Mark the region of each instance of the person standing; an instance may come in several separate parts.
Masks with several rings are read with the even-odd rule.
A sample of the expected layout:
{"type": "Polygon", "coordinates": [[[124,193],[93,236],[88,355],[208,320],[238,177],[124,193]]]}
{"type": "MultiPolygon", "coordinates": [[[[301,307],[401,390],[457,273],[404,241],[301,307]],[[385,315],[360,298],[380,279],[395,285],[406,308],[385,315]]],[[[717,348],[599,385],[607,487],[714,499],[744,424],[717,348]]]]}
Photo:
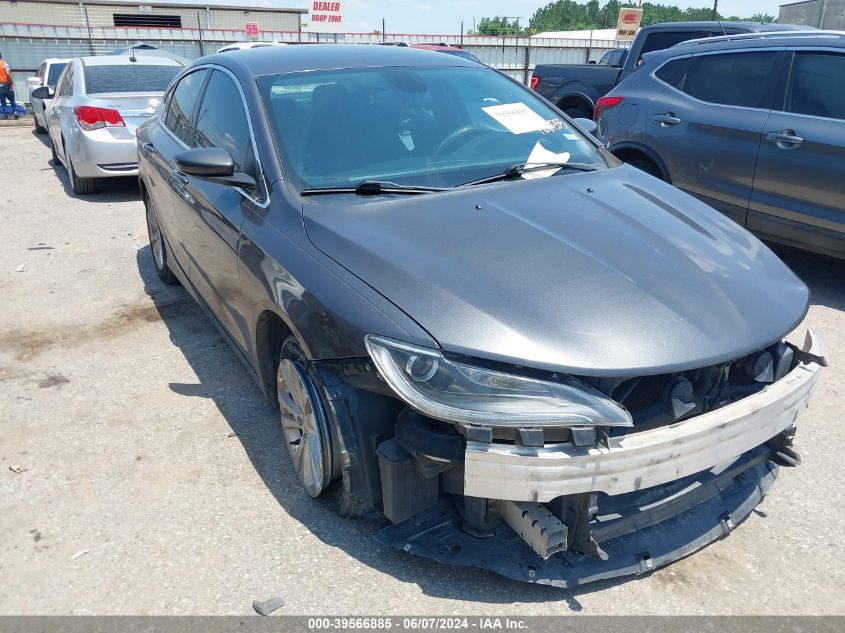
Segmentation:
{"type": "MultiPolygon", "coordinates": [[[[15,119],[20,119],[16,109],[16,105],[14,85],[11,69],[8,64],[2,58],[2,53],[0,53],[0,105],[5,109],[7,98],[10,103],[12,112],[15,119]]],[[[8,114],[4,114],[4,119],[9,119],[8,114]]]]}

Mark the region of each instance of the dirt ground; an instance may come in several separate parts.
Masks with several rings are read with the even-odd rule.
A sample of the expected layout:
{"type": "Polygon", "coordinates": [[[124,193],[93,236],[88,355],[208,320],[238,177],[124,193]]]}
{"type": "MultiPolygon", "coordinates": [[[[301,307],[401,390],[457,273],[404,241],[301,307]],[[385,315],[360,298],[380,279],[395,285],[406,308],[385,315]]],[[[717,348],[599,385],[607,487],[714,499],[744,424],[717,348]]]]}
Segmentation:
{"type": "Polygon", "coordinates": [[[153,271],[141,202],[133,179],[110,182],[85,200],[72,196],[64,169],[52,166],[46,141],[27,128],[0,129],[4,160],[0,193],[0,614],[249,614],[253,600],[282,595],[284,614],[845,614],[843,475],[845,360],[845,263],[789,250],[777,251],[812,288],[813,302],[807,322],[823,334],[831,367],[824,372],[809,411],[802,417],[796,444],[805,461],[799,469],[784,469],[774,489],[756,512],[727,538],[675,564],[642,577],[595,584],[569,591],[516,583],[482,571],[451,568],[383,548],[372,541],[378,522],[337,518],[325,504],[309,499],[294,480],[275,415],[224,341],[180,287],[164,287],[153,271]]]}

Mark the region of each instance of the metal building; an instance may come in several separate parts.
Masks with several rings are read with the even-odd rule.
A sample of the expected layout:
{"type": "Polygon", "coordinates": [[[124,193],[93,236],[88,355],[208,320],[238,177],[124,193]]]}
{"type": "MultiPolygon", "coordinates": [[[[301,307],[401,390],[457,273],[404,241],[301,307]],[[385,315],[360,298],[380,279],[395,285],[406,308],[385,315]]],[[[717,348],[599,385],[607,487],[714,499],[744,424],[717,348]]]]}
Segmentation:
{"type": "Polygon", "coordinates": [[[782,23],[806,25],[829,30],[845,30],[845,0],[805,0],[781,5],[777,22],[782,23]]]}
{"type": "MultiPolygon", "coordinates": [[[[25,86],[25,78],[34,73],[44,58],[103,54],[141,42],[148,42],[191,60],[213,52],[225,43],[255,39],[297,41],[301,34],[302,15],[309,13],[307,8],[286,8],[275,0],[268,6],[234,6],[214,2],[167,0],[147,3],[143,0],[0,0],[0,50],[13,69],[16,85],[25,86]]],[[[306,4],[305,0],[294,0],[294,4],[306,4]]]]}

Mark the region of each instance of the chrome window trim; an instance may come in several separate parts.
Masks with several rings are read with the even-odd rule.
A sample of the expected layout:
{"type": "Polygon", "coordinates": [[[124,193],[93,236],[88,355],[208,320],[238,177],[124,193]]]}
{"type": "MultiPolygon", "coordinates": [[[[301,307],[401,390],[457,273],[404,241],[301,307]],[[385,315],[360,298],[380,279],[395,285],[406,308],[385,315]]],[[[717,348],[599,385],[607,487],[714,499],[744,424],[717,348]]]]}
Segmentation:
{"type": "Polygon", "coordinates": [[[675,92],[697,103],[709,106],[734,108],[736,109],[757,112],[770,112],[775,110],[771,107],[767,108],[758,108],[711,102],[704,101],[674,87],[656,76],[657,72],[670,62],[686,58],[739,53],[768,52],[784,52],[788,50],[782,46],[776,47],[764,47],[749,49],[728,49],[716,51],[695,52],[681,55],[666,60],[658,67],[653,70],[649,76],[675,92]]]}
{"type": "MultiPolygon", "coordinates": [[[[255,140],[255,130],[252,125],[252,119],[249,108],[247,105],[243,87],[235,74],[229,69],[217,64],[203,64],[199,66],[193,67],[192,72],[205,68],[212,70],[219,70],[227,74],[237,88],[238,92],[241,96],[241,105],[243,106],[247,124],[249,127],[249,137],[252,142],[252,151],[255,156],[255,162],[258,167],[258,179],[255,184],[259,184],[264,191],[265,196],[264,200],[257,198],[240,187],[234,187],[242,196],[249,200],[256,206],[262,209],[265,209],[270,206],[270,189],[267,185],[267,179],[264,175],[264,168],[261,162],[261,157],[258,153],[258,144],[255,140]]],[[[190,73],[186,73],[178,78],[181,82],[182,77],[190,73]]],[[[202,98],[205,99],[205,91],[203,91],[202,98]]],[[[194,126],[196,129],[196,121],[194,121],[194,126]]],[[[163,127],[167,130],[167,125],[163,127]]]]}

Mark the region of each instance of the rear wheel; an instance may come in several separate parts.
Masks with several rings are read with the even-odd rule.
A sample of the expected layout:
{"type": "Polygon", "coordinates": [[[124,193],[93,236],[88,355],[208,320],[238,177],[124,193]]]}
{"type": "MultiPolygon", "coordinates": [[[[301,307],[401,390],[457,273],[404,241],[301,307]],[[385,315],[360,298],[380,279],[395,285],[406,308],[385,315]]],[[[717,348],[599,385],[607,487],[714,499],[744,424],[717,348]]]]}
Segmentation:
{"type": "Polygon", "coordinates": [[[38,123],[38,120],[35,114],[34,109],[32,115],[33,116],[34,128],[35,132],[38,134],[42,134],[46,133],[47,130],[38,123]]]}
{"type": "Polygon", "coordinates": [[[587,111],[581,107],[574,106],[570,106],[564,110],[565,114],[574,119],[581,118],[592,119],[592,113],[587,111]]]}
{"type": "Polygon", "coordinates": [[[651,160],[645,157],[634,157],[624,161],[632,166],[661,180],[665,180],[658,166],[651,160]]]}
{"type": "Polygon", "coordinates": [[[77,175],[70,157],[66,155],[67,163],[70,180],[73,193],[77,195],[86,195],[94,193],[96,186],[96,179],[92,178],[82,178],[77,175]]]}
{"type": "Polygon", "coordinates": [[[327,417],[316,385],[307,368],[307,361],[296,338],[290,335],[282,346],[277,374],[277,391],[285,444],[295,470],[304,489],[311,497],[318,497],[340,473],[340,464],[334,453],[327,417]]]}
{"type": "Polygon", "coordinates": [[[144,200],[146,211],[146,217],[151,250],[156,271],[161,280],[168,284],[172,285],[178,283],[177,279],[170,269],[168,263],[168,257],[165,243],[156,211],[149,197],[145,195],[144,200]]]}

